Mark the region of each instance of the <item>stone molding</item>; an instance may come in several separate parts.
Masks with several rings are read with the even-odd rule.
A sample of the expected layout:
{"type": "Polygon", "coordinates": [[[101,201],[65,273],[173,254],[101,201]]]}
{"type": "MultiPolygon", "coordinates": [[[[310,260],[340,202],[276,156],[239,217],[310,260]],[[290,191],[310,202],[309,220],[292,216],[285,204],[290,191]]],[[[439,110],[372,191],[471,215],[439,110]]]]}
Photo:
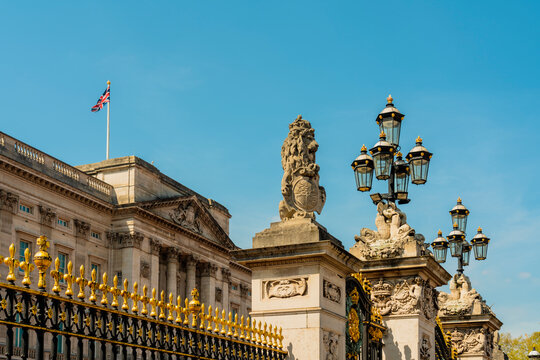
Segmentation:
{"type": "Polygon", "coordinates": [[[329,299],[329,300],[337,303],[341,303],[342,292],[340,287],[325,279],[323,279],[323,297],[329,299]]]}
{"type": "Polygon", "coordinates": [[[160,253],[162,248],[162,243],[158,240],[151,238],[149,239],[150,247],[150,251],[152,255],[157,255],[158,257],[160,253]]]}
{"type": "Polygon", "coordinates": [[[475,328],[453,328],[449,330],[451,337],[453,346],[456,348],[458,355],[481,354],[491,358],[494,346],[494,333],[488,329],[481,327],[475,328]]]}
{"type": "Polygon", "coordinates": [[[14,215],[17,211],[17,205],[19,201],[19,196],[11,193],[2,189],[0,189],[0,210],[6,210],[11,211],[14,215]]]}
{"type": "Polygon", "coordinates": [[[131,247],[141,249],[141,245],[144,237],[140,232],[107,232],[107,237],[111,243],[112,247],[118,249],[126,248],[131,247]]]}
{"type": "Polygon", "coordinates": [[[413,277],[413,278],[397,280],[385,280],[381,279],[372,286],[371,297],[374,306],[378,308],[383,316],[393,315],[414,314],[419,314],[430,320],[434,318],[438,309],[436,298],[438,292],[430,285],[428,281],[424,280],[419,277],[413,277]]]}
{"type": "Polygon", "coordinates": [[[225,282],[230,283],[231,279],[231,271],[227,268],[221,268],[222,281],[225,282]]]}
{"type": "Polygon", "coordinates": [[[302,296],[306,295],[308,290],[307,277],[303,277],[299,278],[294,278],[277,280],[263,281],[263,286],[266,298],[288,298],[298,296],[302,296]]]}
{"type": "Polygon", "coordinates": [[[210,277],[216,277],[218,266],[212,263],[208,263],[210,262],[206,263],[202,263],[201,266],[201,276],[210,277]]]}
{"type": "Polygon", "coordinates": [[[168,262],[174,262],[178,263],[179,261],[179,257],[181,252],[180,249],[179,249],[175,247],[168,247],[164,249],[166,253],[166,258],[168,262]]]}
{"type": "Polygon", "coordinates": [[[78,219],[74,219],[74,223],[76,234],[76,236],[79,236],[85,238],[87,237],[90,229],[90,224],[87,222],[78,219]]]}
{"type": "Polygon", "coordinates": [[[43,206],[44,205],[39,205],[38,207],[40,215],[40,223],[47,226],[51,227],[53,226],[53,222],[56,217],[56,214],[51,208],[43,206]]]}

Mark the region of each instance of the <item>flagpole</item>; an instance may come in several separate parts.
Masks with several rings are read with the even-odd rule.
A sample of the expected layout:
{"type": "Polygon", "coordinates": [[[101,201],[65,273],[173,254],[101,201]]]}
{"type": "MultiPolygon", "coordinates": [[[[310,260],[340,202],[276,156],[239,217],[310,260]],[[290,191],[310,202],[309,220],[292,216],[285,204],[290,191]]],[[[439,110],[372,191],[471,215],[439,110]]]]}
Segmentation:
{"type": "MultiPolygon", "coordinates": [[[[107,132],[106,151],[106,158],[108,161],[109,157],[109,153],[110,133],[110,99],[109,97],[109,101],[107,104],[107,132]]],[[[110,86],[110,81],[107,81],[107,84],[109,88],[110,86]]]]}

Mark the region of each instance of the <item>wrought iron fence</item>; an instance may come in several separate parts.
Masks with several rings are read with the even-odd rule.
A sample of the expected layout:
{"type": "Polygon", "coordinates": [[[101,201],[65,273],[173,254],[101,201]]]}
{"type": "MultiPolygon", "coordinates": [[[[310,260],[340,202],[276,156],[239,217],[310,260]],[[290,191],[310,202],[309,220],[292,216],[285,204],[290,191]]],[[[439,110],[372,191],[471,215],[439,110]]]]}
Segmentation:
{"type": "Polygon", "coordinates": [[[20,262],[15,256],[15,245],[10,245],[8,257],[0,257],[0,262],[8,266],[7,283],[0,283],[0,324],[5,335],[5,345],[0,347],[0,353],[10,360],[14,357],[44,359],[45,353],[49,353],[49,359],[59,360],[108,359],[161,359],[284,360],[287,354],[282,345],[282,330],[267,324],[221,311],[200,303],[197,289],[192,290],[190,300],[173,299],[173,295],[166,296],[163,291],[158,295],[155,288],[149,293],[145,285],[139,294],[138,283],[134,283],[130,292],[127,278],[119,289],[116,275],[109,287],[107,273],[103,274],[101,284],[96,278],[96,270],[92,270],[90,277],[86,279],[84,265],[79,267],[79,276],[73,275],[73,264],[69,261],[66,274],[59,272],[60,262],[58,257],[50,274],[54,283],[50,292],[46,291],[47,273],[52,262],[48,253],[49,241],[43,236],[37,239],[39,250],[32,258],[29,248],[25,249],[24,260],[20,262]],[[32,289],[31,274],[36,268],[39,273],[38,290],[32,289]],[[23,271],[22,286],[16,285],[18,268],[23,271]]]}
{"type": "Polygon", "coordinates": [[[457,354],[456,349],[452,346],[451,337],[449,332],[445,333],[443,329],[442,324],[438,316],[437,316],[436,320],[435,335],[435,351],[436,359],[445,360],[452,360],[457,359],[457,354]]]}

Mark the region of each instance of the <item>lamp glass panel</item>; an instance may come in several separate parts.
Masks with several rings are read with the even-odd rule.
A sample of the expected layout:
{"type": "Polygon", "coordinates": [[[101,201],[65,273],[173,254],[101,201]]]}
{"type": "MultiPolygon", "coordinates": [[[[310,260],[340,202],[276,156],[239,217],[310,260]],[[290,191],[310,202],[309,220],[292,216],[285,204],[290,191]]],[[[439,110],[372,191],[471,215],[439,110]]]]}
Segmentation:
{"type": "Polygon", "coordinates": [[[465,233],[466,232],[467,220],[468,215],[464,214],[452,214],[452,224],[457,224],[459,230],[465,233]]]}
{"type": "Polygon", "coordinates": [[[399,144],[400,133],[401,121],[396,120],[396,118],[388,117],[384,117],[379,123],[380,131],[383,131],[386,135],[386,140],[397,147],[399,144]]]}
{"type": "Polygon", "coordinates": [[[452,258],[453,257],[460,257],[462,253],[463,246],[463,242],[461,241],[449,241],[449,245],[452,258]]]}
{"type": "Polygon", "coordinates": [[[418,185],[426,183],[427,179],[428,172],[429,166],[429,161],[425,159],[421,158],[417,158],[410,161],[411,175],[411,183],[418,185]]]}
{"type": "Polygon", "coordinates": [[[403,172],[398,174],[397,171],[394,176],[395,181],[394,182],[394,192],[397,193],[407,193],[409,180],[409,176],[408,172],[403,172]]]}
{"type": "Polygon", "coordinates": [[[373,168],[365,166],[359,167],[361,166],[359,166],[355,168],[355,174],[357,189],[359,191],[365,192],[370,190],[372,186],[373,176],[373,168]]]}
{"type": "Polygon", "coordinates": [[[476,260],[485,260],[487,256],[487,250],[488,244],[486,243],[480,242],[482,243],[478,242],[473,245],[476,260]]]}
{"type": "Polygon", "coordinates": [[[375,174],[378,180],[387,180],[390,176],[391,168],[391,164],[393,160],[393,154],[389,153],[390,154],[382,154],[378,154],[373,156],[375,168],[375,174]]]}
{"type": "Polygon", "coordinates": [[[446,261],[447,251],[447,247],[436,247],[438,248],[434,248],[434,254],[435,260],[439,263],[443,263],[446,261]]]}
{"type": "Polygon", "coordinates": [[[462,265],[464,266],[468,266],[470,261],[470,251],[464,251],[462,254],[462,265]]]}

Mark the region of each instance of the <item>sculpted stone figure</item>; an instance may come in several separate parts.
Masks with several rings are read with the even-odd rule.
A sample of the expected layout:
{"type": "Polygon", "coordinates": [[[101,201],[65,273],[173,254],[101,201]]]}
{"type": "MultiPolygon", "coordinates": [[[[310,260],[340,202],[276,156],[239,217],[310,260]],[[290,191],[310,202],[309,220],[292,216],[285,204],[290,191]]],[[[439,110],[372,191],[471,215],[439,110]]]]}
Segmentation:
{"type": "Polygon", "coordinates": [[[201,233],[201,223],[199,217],[199,211],[193,204],[189,202],[185,202],[180,204],[177,208],[173,210],[170,214],[171,219],[176,223],[198,233],[201,233]]]}
{"type": "Polygon", "coordinates": [[[488,356],[491,356],[493,349],[493,334],[488,330],[484,328],[462,329],[455,328],[451,332],[452,343],[456,348],[458,355],[470,353],[483,353],[488,356]]]}
{"type": "Polygon", "coordinates": [[[416,243],[426,252],[424,243],[425,239],[422,234],[416,234],[414,229],[409,226],[406,221],[406,215],[392,202],[385,203],[381,201],[377,205],[377,213],[375,223],[377,231],[366,228],[361,229],[360,236],[355,236],[356,243],[353,247],[364,259],[370,259],[387,258],[401,256],[407,243],[416,243]]]}
{"type": "Polygon", "coordinates": [[[323,207],[326,199],[325,189],[319,185],[319,167],[315,162],[315,154],[318,148],[318,144],[315,140],[314,135],[314,130],[309,122],[299,115],[295,121],[289,125],[289,133],[283,144],[281,153],[282,159],[282,165],[284,172],[281,185],[281,191],[284,199],[280,202],[279,208],[280,218],[284,220],[295,218],[315,218],[314,212],[321,213],[323,207]]]}
{"type": "Polygon", "coordinates": [[[463,274],[456,274],[450,281],[449,286],[450,290],[450,294],[442,292],[438,295],[439,311],[441,315],[468,315],[472,314],[476,315],[481,314],[487,314],[491,313],[491,309],[487,305],[478,292],[472,288],[469,278],[463,274]]]}

